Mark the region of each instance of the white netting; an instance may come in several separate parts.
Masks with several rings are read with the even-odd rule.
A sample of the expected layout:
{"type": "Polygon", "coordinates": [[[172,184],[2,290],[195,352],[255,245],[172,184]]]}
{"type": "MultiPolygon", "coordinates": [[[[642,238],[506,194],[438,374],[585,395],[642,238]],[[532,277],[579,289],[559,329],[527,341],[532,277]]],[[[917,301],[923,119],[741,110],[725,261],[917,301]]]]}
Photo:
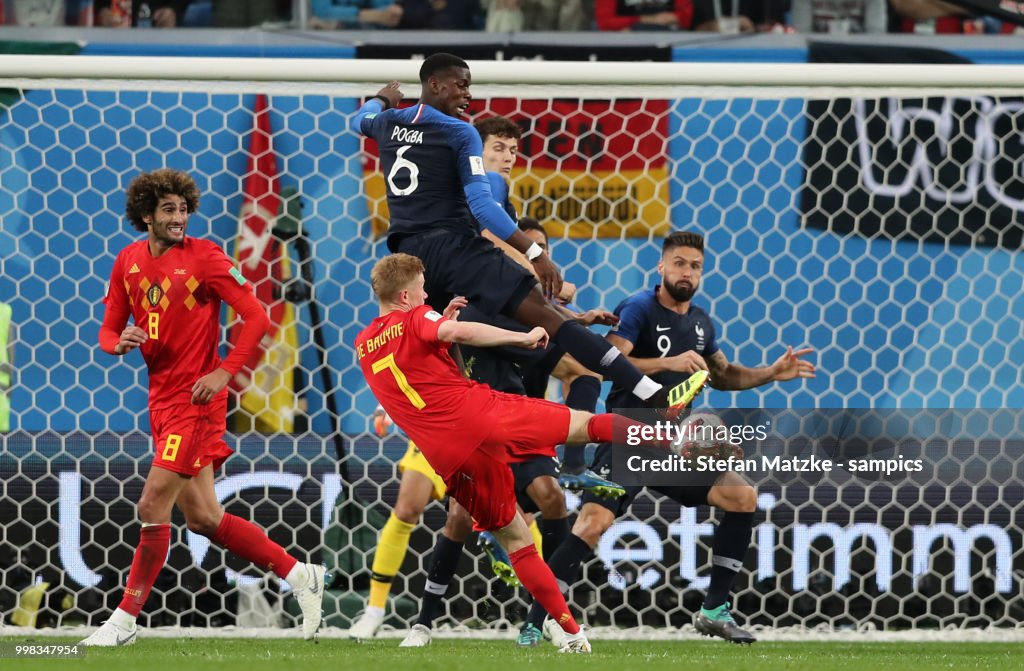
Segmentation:
{"type": "MultiPolygon", "coordinates": [[[[1023,197],[1020,91],[982,67],[970,72],[971,93],[959,88],[941,98],[942,75],[930,70],[916,82],[871,70],[849,80],[797,68],[749,71],[748,81],[787,89],[708,88],[683,66],[635,65],[637,88],[594,80],[606,64],[573,65],[591,85],[508,86],[521,63],[480,68],[498,86],[478,87],[473,112],[509,114],[527,129],[513,189],[522,210],[551,226],[556,261],[580,288],[579,305],[613,307],[626,296],[655,282],[660,237],[671,228],[693,228],[707,235],[708,270],[697,301],[709,309],[729,358],[751,365],[773,361],[785,343],[815,347],[818,379],[735,394],[712,392],[706,402],[719,407],[1020,407],[1024,398],[1019,362],[1024,359],[1021,224],[1023,197]],[[860,86],[852,103],[840,88],[799,90],[801,71],[823,84],[860,86]]],[[[225,82],[26,80],[40,72],[5,70],[0,140],[0,300],[12,304],[18,339],[12,422],[0,456],[0,613],[10,618],[36,578],[49,584],[36,623],[64,626],[102,618],[119,597],[138,533],[133,513],[151,453],[141,358],[114,360],[95,347],[105,283],[116,252],[138,236],[123,220],[123,190],[132,175],[167,165],[195,174],[204,198],[189,232],[235,246],[240,227],[257,93],[267,93],[280,186],[294,188],[302,201],[301,218],[326,338],[322,346],[314,339],[309,306],[293,281],[303,261],[301,237],[283,228],[278,241],[290,259],[270,301],[295,311],[295,335],[279,347],[298,349],[299,372],[288,378],[262,377],[265,428],[286,417],[295,434],[241,433],[217,490],[230,511],[254,519],[287,548],[340,569],[328,606],[328,625],[346,627],[364,599],[377,522],[398,493],[394,465],[406,446],[396,437],[380,442],[365,432],[374,404],[348,346],[373,313],[367,271],[386,250],[375,237],[381,182],[349,124],[361,96],[377,90],[366,83],[250,83],[268,76],[256,72],[224,74],[225,82]],[[368,507],[346,498],[334,450],[339,424],[354,492],[368,507]],[[333,389],[338,417],[328,412],[324,388],[333,389]]],[[[987,489],[944,479],[925,489],[885,484],[761,488],[764,516],[737,591],[738,611],[754,624],[894,628],[1016,624],[1021,618],[1020,466],[1011,459],[1008,479],[987,489]],[[879,581],[876,554],[888,539],[892,579],[879,581]]],[[[643,496],[606,536],[572,598],[590,624],[630,628],[679,626],[692,620],[709,567],[706,514],[643,496]]],[[[186,531],[178,517],[171,554],[145,612],[151,625],[220,626],[238,621],[238,572],[257,575],[221,551],[186,531]]],[[[497,584],[474,551],[462,563],[444,621],[494,628],[519,621],[526,607],[522,595],[497,584]]],[[[444,512],[432,505],[395,586],[402,626],[425,580],[425,559],[444,512]]],[[[350,64],[361,82],[414,77],[413,64],[350,64]]],[[[220,65],[211,59],[180,77],[211,80],[220,65]]],[[[737,84],[746,65],[716,83],[737,84]]],[[[535,63],[528,65],[530,83],[543,82],[535,63]]],[[[964,83],[962,70],[951,68],[949,82],[964,83]]],[[[310,71],[310,80],[343,79],[310,71]]]]}

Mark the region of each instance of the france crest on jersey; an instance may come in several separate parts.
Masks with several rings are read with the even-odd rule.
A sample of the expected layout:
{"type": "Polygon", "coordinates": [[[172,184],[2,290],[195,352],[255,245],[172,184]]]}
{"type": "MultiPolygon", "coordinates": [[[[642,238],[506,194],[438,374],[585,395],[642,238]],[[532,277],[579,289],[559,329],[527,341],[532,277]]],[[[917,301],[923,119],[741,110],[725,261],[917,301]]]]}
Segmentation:
{"type": "MultiPolygon", "coordinates": [[[[676,356],[687,351],[695,351],[703,357],[710,357],[719,351],[715,328],[708,314],[701,308],[691,303],[687,314],[680,314],[666,308],[658,302],[656,292],[660,287],[643,290],[629,297],[616,307],[615,313],[621,320],[610,332],[634,344],[630,356],[638,358],[660,358],[676,356]]],[[[640,407],[642,403],[633,395],[631,390],[613,386],[605,404],[609,409],[616,408],[640,407]]],[[[684,373],[664,372],[651,375],[652,379],[661,384],[670,387],[682,382],[689,376],[684,373]]]]}

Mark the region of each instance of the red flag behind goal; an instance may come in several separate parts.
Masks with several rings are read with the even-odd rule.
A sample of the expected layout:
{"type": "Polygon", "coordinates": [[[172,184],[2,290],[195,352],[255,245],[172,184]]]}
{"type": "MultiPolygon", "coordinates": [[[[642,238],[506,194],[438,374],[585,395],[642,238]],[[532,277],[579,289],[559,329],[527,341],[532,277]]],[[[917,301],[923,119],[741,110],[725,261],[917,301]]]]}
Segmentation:
{"type": "MultiPolygon", "coordinates": [[[[282,281],[290,275],[287,249],[271,234],[281,203],[278,179],[277,158],[273,149],[268,98],[260,93],[255,100],[255,118],[243,191],[243,202],[235,248],[235,258],[243,275],[252,283],[256,296],[268,310],[271,326],[259,348],[232,382],[232,387],[241,393],[240,406],[255,418],[255,429],[265,432],[292,431],[296,403],[293,382],[294,370],[297,364],[297,340],[294,309],[282,296],[282,281]]],[[[240,324],[233,324],[228,340],[233,344],[238,336],[240,324]]]]}

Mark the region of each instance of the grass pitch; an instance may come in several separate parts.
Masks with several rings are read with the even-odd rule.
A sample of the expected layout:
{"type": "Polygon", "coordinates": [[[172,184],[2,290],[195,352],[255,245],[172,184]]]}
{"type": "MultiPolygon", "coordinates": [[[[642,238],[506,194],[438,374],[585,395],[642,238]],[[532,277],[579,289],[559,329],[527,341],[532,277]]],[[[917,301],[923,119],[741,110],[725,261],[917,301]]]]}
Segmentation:
{"type": "MultiPolygon", "coordinates": [[[[265,671],[507,671],[556,669],[560,671],[684,671],[690,669],[717,671],[770,671],[776,669],[799,671],[902,671],[941,669],[982,669],[989,671],[1024,669],[1024,643],[884,643],[770,642],[741,647],[718,641],[595,641],[593,655],[560,655],[549,643],[535,649],[516,649],[511,641],[439,640],[426,649],[400,649],[395,639],[360,643],[328,638],[317,644],[288,639],[177,639],[147,638],[128,648],[86,650],[84,658],[53,660],[7,658],[0,660],[1,669],[94,669],[102,671],[137,668],[146,671],[265,671]]],[[[13,644],[69,644],[75,642],[67,639],[0,637],[0,648],[9,652],[13,644]]]]}

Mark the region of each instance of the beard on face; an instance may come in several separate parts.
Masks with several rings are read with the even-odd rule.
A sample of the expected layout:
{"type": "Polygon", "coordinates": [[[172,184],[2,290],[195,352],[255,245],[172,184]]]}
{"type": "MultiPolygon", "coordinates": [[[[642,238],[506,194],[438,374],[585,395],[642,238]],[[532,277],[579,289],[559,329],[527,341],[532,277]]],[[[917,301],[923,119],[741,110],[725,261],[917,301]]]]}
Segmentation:
{"type": "Polygon", "coordinates": [[[700,285],[692,285],[682,286],[678,284],[673,284],[663,283],[663,286],[669,295],[677,302],[686,302],[691,300],[700,285]]]}

